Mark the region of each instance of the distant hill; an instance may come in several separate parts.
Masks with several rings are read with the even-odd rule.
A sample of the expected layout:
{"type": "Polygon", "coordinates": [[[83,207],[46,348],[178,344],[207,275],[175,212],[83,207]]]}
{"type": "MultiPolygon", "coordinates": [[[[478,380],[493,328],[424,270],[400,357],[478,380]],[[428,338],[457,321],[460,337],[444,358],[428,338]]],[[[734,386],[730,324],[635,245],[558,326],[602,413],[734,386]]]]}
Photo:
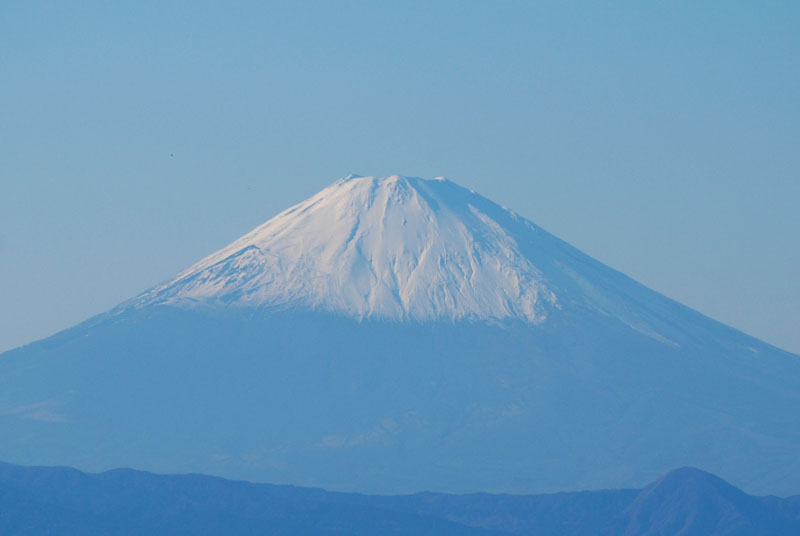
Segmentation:
{"type": "Polygon", "coordinates": [[[124,469],[92,474],[61,467],[25,467],[0,463],[0,532],[3,536],[66,534],[76,536],[105,534],[122,535],[341,535],[439,535],[654,536],[783,536],[800,535],[800,498],[752,497],[709,473],[689,468],[674,470],[642,490],[607,490],[536,495],[448,494],[424,493],[402,496],[376,496],[330,492],[318,489],[250,483],[200,475],[161,475],[124,469]]]}

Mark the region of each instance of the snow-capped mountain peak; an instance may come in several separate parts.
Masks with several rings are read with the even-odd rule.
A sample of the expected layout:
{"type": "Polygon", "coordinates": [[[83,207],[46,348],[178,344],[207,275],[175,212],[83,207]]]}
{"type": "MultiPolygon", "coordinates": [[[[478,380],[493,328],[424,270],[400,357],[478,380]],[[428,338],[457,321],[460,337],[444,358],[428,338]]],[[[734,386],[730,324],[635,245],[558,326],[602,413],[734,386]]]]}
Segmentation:
{"type": "Polygon", "coordinates": [[[664,464],[707,467],[765,493],[796,493],[800,482],[800,424],[794,415],[800,404],[800,359],[754,339],[675,302],[595,260],[527,220],[450,181],[349,176],[282,213],[168,281],[115,308],[49,338],[0,356],[0,458],[28,465],[72,465],[98,472],[118,465],[167,472],[207,472],[230,477],[391,494],[443,489],[462,493],[491,489],[518,493],[641,485],[637,476],[663,472],[664,464]]]}
{"type": "Polygon", "coordinates": [[[349,175],[310,198],[286,210],[244,236],[185,270],[172,280],[145,293],[134,301],[139,305],[150,303],[212,303],[242,306],[297,306],[340,313],[360,318],[411,319],[516,318],[535,323],[543,321],[557,300],[535,265],[521,251],[514,235],[488,214],[497,211],[516,217],[484,198],[441,177],[430,180],[393,175],[383,178],[349,175]]]}

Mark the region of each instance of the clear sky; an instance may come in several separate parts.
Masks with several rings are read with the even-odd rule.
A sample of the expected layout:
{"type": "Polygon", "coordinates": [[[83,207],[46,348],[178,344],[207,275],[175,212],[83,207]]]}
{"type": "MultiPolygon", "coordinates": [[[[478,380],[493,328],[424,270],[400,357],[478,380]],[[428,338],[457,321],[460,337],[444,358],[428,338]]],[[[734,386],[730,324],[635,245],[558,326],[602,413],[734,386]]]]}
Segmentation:
{"type": "Polygon", "coordinates": [[[345,174],[445,176],[512,209],[601,260],[661,292],[719,320],[796,353],[800,347],[800,2],[435,2],[47,2],[3,0],[0,11],[0,351],[26,343],[88,318],[168,277],[345,174]]]}

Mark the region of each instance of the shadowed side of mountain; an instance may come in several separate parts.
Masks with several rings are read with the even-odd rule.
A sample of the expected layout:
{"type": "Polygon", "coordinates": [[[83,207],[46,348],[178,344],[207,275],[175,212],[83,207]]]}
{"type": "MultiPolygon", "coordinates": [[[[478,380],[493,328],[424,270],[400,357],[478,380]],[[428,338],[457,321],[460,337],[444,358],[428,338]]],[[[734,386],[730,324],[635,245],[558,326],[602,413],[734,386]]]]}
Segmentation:
{"type": "Polygon", "coordinates": [[[799,535],[798,498],[752,497],[708,473],[692,469],[675,470],[642,490],[610,490],[534,495],[475,494],[459,495],[429,493],[401,496],[376,496],[330,492],[319,489],[252,483],[199,475],[161,475],[124,469],[92,474],[61,467],[24,467],[0,463],[0,533],[5,535],[88,534],[284,534],[359,535],[402,534],[470,536],[534,535],[563,536],[735,535],[799,535]]]}

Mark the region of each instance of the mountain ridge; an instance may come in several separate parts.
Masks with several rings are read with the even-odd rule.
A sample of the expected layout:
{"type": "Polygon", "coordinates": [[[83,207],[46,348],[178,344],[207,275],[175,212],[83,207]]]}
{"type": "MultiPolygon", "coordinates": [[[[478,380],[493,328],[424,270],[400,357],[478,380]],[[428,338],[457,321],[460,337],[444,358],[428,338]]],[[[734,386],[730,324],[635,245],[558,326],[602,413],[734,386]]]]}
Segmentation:
{"type": "Polygon", "coordinates": [[[800,503],[788,498],[751,496],[704,471],[681,469],[671,471],[642,490],[600,490],[538,495],[495,495],[483,493],[463,495],[424,493],[401,496],[381,496],[337,493],[318,489],[234,481],[197,474],[162,475],[121,468],[92,475],[64,467],[23,467],[0,463],[0,530],[3,534],[36,536],[56,531],[78,535],[105,532],[117,534],[334,534],[436,534],[502,536],[541,534],[552,536],[576,536],[589,534],[627,536],[747,536],[800,534],[800,503]],[[715,485],[703,489],[701,494],[684,492],[696,488],[697,481],[715,481],[715,485]]]}

